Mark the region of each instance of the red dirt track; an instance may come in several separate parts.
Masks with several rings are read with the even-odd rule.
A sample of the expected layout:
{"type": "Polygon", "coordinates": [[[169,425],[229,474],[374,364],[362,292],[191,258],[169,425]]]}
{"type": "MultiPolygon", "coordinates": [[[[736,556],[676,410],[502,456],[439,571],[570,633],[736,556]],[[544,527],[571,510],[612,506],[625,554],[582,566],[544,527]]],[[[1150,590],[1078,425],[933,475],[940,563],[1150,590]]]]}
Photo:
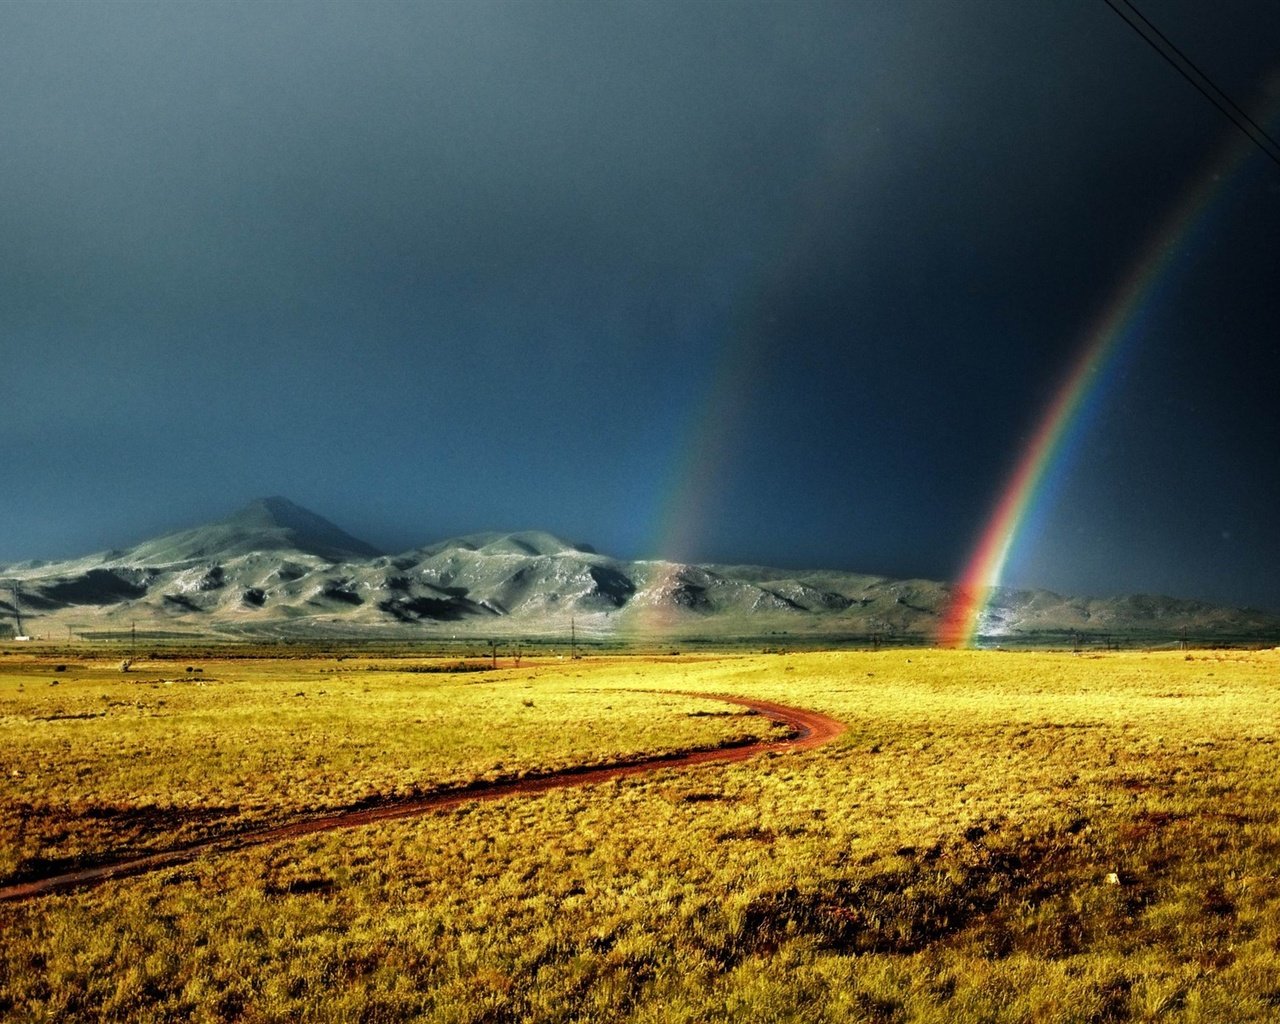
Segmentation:
{"type": "Polygon", "coordinates": [[[652,757],[624,764],[589,768],[572,768],[537,776],[472,785],[411,800],[402,800],[356,810],[345,811],[270,828],[206,840],[194,844],[0,887],[0,901],[22,900],[173,866],[209,854],[217,854],[321,832],[361,826],[379,821],[423,815],[473,802],[542,793],[555,789],[596,784],[664,768],[684,769],[711,763],[721,764],[746,760],[766,751],[807,750],[829,741],[845,731],[845,724],[817,712],[747,697],[717,694],[685,693],[694,696],[737,704],[790,728],[792,734],[786,739],[652,757]]]}

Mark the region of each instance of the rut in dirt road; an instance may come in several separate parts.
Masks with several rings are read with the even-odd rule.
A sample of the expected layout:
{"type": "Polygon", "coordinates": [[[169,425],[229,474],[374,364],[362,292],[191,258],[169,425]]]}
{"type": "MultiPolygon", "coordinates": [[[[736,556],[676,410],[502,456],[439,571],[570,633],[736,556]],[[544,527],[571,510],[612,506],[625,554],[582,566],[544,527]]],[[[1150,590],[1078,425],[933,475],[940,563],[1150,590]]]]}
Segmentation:
{"type": "Polygon", "coordinates": [[[666,768],[684,769],[712,763],[721,764],[746,760],[766,751],[807,750],[829,741],[845,731],[844,723],[814,711],[740,696],[699,693],[682,693],[739,705],[788,727],[791,735],[782,739],[677,754],[661,755],[620,765],[568,769],[522,779],[476,784],[415,799],[391,802],[371,807],[336,813],[271,828],[216,838],[136,857],[0,887],[0,901],[22,900],[165,868],[211,854],[218,854],[321,832],[361,826],[379,821],[423,815],[478,801],[489,801],[517,795],[532,795],[560,788],[589,785],[666,768]]]}

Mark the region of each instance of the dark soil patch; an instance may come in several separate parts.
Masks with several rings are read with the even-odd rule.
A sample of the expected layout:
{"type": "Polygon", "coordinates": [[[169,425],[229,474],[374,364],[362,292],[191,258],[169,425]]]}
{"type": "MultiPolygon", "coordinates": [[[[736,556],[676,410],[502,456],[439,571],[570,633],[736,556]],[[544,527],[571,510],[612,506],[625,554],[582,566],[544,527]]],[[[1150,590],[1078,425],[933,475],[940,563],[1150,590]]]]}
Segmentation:
{"type": "MultiPolygon", "coordinates": [[[[747,907],[746,926],[753,952],[768,951],[800,934],[816,939],[821,947],[846,954],[913,954],[962,934],[966,946],[977,945],[996,957],[1020,951],[1050,958],[1075,955],[1102,938],[1133,931],[1154,893],[1133,877],[1108,885],[1099,875],[1095,864],[1108,855],[1077,842],[1069,829],[1032,839],[1000,835],[998,829],[974,828],[948,850],[934,846],[920,854],[908,847],[897,852],[916,859],[906,868],[829,881],[816,886],[793,886],[759,896],[747,907]],[[1082,891],[1099,895],[1085,912],[1076,905],[1082,891]]],[[[1228,916],[1235,910],[1226,898],[1216,899],[1206,896],[1205,914],[1228,916]]]]}
{"type": "Polygon", "coordinates": [[[332,879],[324,878],[296,878],[282,884],[278,883],[269,884],[265,888],[266,895],[277,896],[307,894],[314,894],[327,895],[335,889],[335,883],[332,879]]]}

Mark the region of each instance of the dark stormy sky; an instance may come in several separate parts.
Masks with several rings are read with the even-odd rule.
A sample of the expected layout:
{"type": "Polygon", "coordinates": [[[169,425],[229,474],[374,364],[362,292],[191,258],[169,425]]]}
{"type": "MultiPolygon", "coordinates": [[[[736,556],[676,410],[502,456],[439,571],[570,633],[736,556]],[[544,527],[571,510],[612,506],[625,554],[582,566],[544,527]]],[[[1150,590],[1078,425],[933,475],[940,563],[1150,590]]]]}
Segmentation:
{"type": "MultiPolygon", "coordinates": [[[[283,494],[390,550],[479,529],[543,528],[623,557],[668,556],[955,578],[1058,381],[1170,212],[1204,177],[1237,131],[1100,1],[853,0],[845,3],[469,2],[420,4],[8,3],[0,7],[0,366],[4,465],[0,498],[0,560],[77,555],[223,515],[256,495],[283,494]]],[[[1051,497],[1015,550],[1006,581],[1084,594],[1152,591],[1280,608],[1280,288],[1277,281],[1280,169],[1257,152],[1216,185],[1216,200],[1178,247],[1051,497]]],[[[1142,10],[1257,120],[1280,106],[1280,6],[1268,0],[1143,0],[1142,10]]]]}

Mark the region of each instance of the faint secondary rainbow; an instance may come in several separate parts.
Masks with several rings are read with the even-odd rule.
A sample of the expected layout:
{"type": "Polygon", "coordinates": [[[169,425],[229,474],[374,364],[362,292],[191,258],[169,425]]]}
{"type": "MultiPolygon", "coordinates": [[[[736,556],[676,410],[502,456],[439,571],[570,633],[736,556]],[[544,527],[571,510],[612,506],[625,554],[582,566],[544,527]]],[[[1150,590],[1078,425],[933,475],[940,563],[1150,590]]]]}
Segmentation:
{"type": "Polygon", "coordinates": [[[1250,142],[1240,141],[1228,146],[1225,154],[1174,209],[1087,336],[1087,342],[1058,389],[1017,462],[942,617],[936,640],[943,646],[972,646],[979,633],[983,617],[1023,525],[1043,496],[1052,471],[1078,440],[1088,421],[1087,412],[1111,375],[1124,342],[1140,333],[1142,315],[1184,237],[1198,224],[1221,188],[1251,151],[1250,142]]]}
{"type": "Polygon", "coordinates": [[[635,624],[644,632],[667,632],[679,622],[678,602],[673,602],[673,593],[681,584],[682,562],[696,556],[700,529],[708,520],[719,489],[725,484],[725,453],[731,450],[733,434],[738,430],[761,354],[759,341],[748,332],[731,332],[704,400],[693,412],[682,436],[688,439],[673,467],[672,480],[657,527],[656,557],[651,585],[655,602],[639,608],[635,624]]]}
{"type": "Polygon", "coordinates": [[[660,489],[651,548],[655,554],[650,590],[656,599],[646,607],[637,601],[634,622],[647,631],[663,632],[678,624],[681,615],[672,595],[682,584],[683,562],[699,558],[701,543],[708,532],[714,534],[716,504],[721,501],[737,447],[735,442],[752,399],[767,383],[764,373],[775,342],[771,328],[775,302],[791,293],[794,280],[803,280],[814,254],[821,252],[832,206],[839,201],[858,166],[858,153],[851,151],[816,176],[806,191],[788,202],[790,216],[782,217],[770,244],[760,247],[772,255],[760,267],[742,266],[733,273],[726,321],[715,339],[717,347],[705,389],[691,405],[671,461],[669,477],[660,489]]]}

